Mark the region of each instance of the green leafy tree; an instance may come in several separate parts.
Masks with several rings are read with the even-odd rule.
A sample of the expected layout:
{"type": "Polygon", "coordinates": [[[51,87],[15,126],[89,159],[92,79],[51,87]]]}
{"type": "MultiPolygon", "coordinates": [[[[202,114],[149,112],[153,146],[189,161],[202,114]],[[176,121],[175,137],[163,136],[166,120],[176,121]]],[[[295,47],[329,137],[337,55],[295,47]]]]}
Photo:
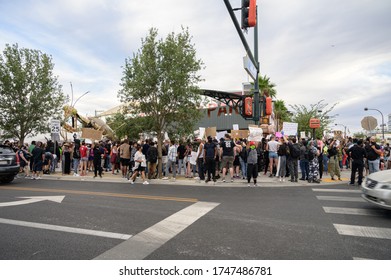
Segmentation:
{"type": "Polygon", "coordinates": [[[315,104],[312,104],[308,107],[302,104],[298,105],[290,105],[293,110],[292,122],[298,123],[298,128],[299,132],[304,131],[307,135],[308,132],[313,133],[313,130],[309,127],[309,123],[311,118],[315,118],[320,119],[321,125],[319,129],[316,129],[316,137],[323,137],[323,131],[327,129],[331,124],[334,125],[335,116],[330,115],[331,112],[337,104],[337,103],[330,106],[324,103],[324,99],[315,104]]]}
{"type": "Polygon", "coordinates": [[[39,133],[49,132],[49,118],[59,118],[62,112],[61,109],[66,99],[62,91],[62,87],[58,83],[57,78],[53,73],[53,64],[50,56],[44,54],[40,51],[23,48],[19,48],[17,44],[11,46],[7,44],[5,49],[0,57],[0,128],[4,131],[6,136],[16,138],[23,144],[25,137],[29,135],[33,136],[39,133]]]}
{"type": "MultiPolygon", "coordinates": [[[[176,132],[187,133],[192,132],[195,124],[201,116],[200,106],[202,99],[197,84],[202,80],[198,73],[202,66],[202,61],[197,59],[195,47],[191,42],[191,37],[187,28],[178,34],[171,33],[164,39],[158,39],[158,29],[151,28],[146,38],[142,40],[141,49],[130,58],[126,59],[121,84],[122,88],[118,94],[122,102],[129,102],[128,114],[132,116],[143,114],[149,117],[149,121],[144,130],[156,132],[158,142],[158,148],[159,160],[162,155],[162,144],[165,132],[176,132]]],[[[159,171],[161,177],[161,165],[159,171]]]]}

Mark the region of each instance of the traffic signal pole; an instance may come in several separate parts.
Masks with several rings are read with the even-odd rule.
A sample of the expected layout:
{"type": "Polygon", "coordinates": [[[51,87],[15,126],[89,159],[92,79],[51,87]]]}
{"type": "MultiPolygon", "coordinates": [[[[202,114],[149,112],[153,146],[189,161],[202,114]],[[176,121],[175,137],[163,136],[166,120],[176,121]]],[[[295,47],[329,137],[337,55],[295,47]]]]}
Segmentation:
{"type": "Polygon", "coordinates": [[[233,9],[229,1],[230,0],[224,0],[224,2],[230,15],[236,29],[248,56],[250,60],[253,64],[257,71],[256,79],[254,81],[254,114],[253,119],[255,124],[259,125],[260,115],[260,102],[259,85],[258,78],[259,72],[258,51],[258,19],[256,23],[254,30],[254,51],[255,57],[254,57],[243,33],[234,13],[235,10],[240,10],[243,8],[233,9]]]}

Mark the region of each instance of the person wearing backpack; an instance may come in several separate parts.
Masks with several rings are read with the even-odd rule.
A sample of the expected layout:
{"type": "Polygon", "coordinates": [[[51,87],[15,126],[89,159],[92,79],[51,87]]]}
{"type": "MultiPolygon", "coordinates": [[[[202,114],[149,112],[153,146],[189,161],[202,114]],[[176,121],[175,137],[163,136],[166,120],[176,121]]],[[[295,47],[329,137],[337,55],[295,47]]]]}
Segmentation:
{"type": "Polygon", "coordinates": [[[289,181],[294,182],[298,182],[298,163],[300,156],[300,146],[297,142],[297,138],[291,138],[288,143],[290,154],[288,158],[288,164],[290,172],[291,180],[289,181]]]}

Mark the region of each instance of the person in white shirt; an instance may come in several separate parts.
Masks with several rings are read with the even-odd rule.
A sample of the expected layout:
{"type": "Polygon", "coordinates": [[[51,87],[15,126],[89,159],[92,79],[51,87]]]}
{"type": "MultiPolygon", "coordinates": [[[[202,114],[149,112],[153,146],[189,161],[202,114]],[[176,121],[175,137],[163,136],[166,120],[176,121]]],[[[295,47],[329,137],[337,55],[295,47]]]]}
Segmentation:
{"type": "Polygon", "coordinates": [[[131,184],[134,184],[135,179],[136,179],[138,174],[141,173],[142,181],[143,179],[143,184],[149,184],[145,177],[146,161],[145,155],[142,152],[142,147],[141,145],[137,145],[137,151],[134,156],[135,166],[133,167],[134,171],[132,176],[129,180],[131,184]]]}
{"type": "Polygon", "coordinates": [[[276,169],[278,165],[278,153],[277,155],[278,148],[280,144],[279,142],[275,141],[275,137],[276,136],[272,135],[267,145],[267,149],[269,152],[269,167],[270,173],[269,177],[273,177],[273,168],[275,165],[276,169]]]}
{"type": "Polygon", "coordinates": [[[168,161],[166,165],[166,177],[163,178],[163,180],[167,180],[169,179],[168,177],[170,166],[172,169],[172,170],[174,181],[176,178],[176,168],[177,152],[177,148],[174,140],[171,140],[170,146],[168,150],[168,161]]]}

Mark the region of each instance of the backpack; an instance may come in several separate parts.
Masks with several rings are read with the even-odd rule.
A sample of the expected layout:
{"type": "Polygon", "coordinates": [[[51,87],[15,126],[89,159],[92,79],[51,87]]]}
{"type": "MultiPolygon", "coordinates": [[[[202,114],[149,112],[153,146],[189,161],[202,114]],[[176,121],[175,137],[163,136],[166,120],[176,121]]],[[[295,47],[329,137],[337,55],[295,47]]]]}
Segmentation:
{"type": "Polygon", "coordinates": [[[305,155],[305,159],[310,160],[308,161],[312,161],[314,158],[314,153],[309,149],[311,148],[306,148],[305,155]]]}
{"type": "Polygon", "coordinates": [[[157,161],[157,149],[153,146],[149,148],[148,153],[148,161],[152,163],[156,163],[157,161]]]}
{"type": "Polygon", "coordinates": [[[300,148],[298,144],[296,143],[295,143],[289,147],[291,148],[290,150],[290,154],[292,158],[296,159],[300,157],[300,148]]]}

